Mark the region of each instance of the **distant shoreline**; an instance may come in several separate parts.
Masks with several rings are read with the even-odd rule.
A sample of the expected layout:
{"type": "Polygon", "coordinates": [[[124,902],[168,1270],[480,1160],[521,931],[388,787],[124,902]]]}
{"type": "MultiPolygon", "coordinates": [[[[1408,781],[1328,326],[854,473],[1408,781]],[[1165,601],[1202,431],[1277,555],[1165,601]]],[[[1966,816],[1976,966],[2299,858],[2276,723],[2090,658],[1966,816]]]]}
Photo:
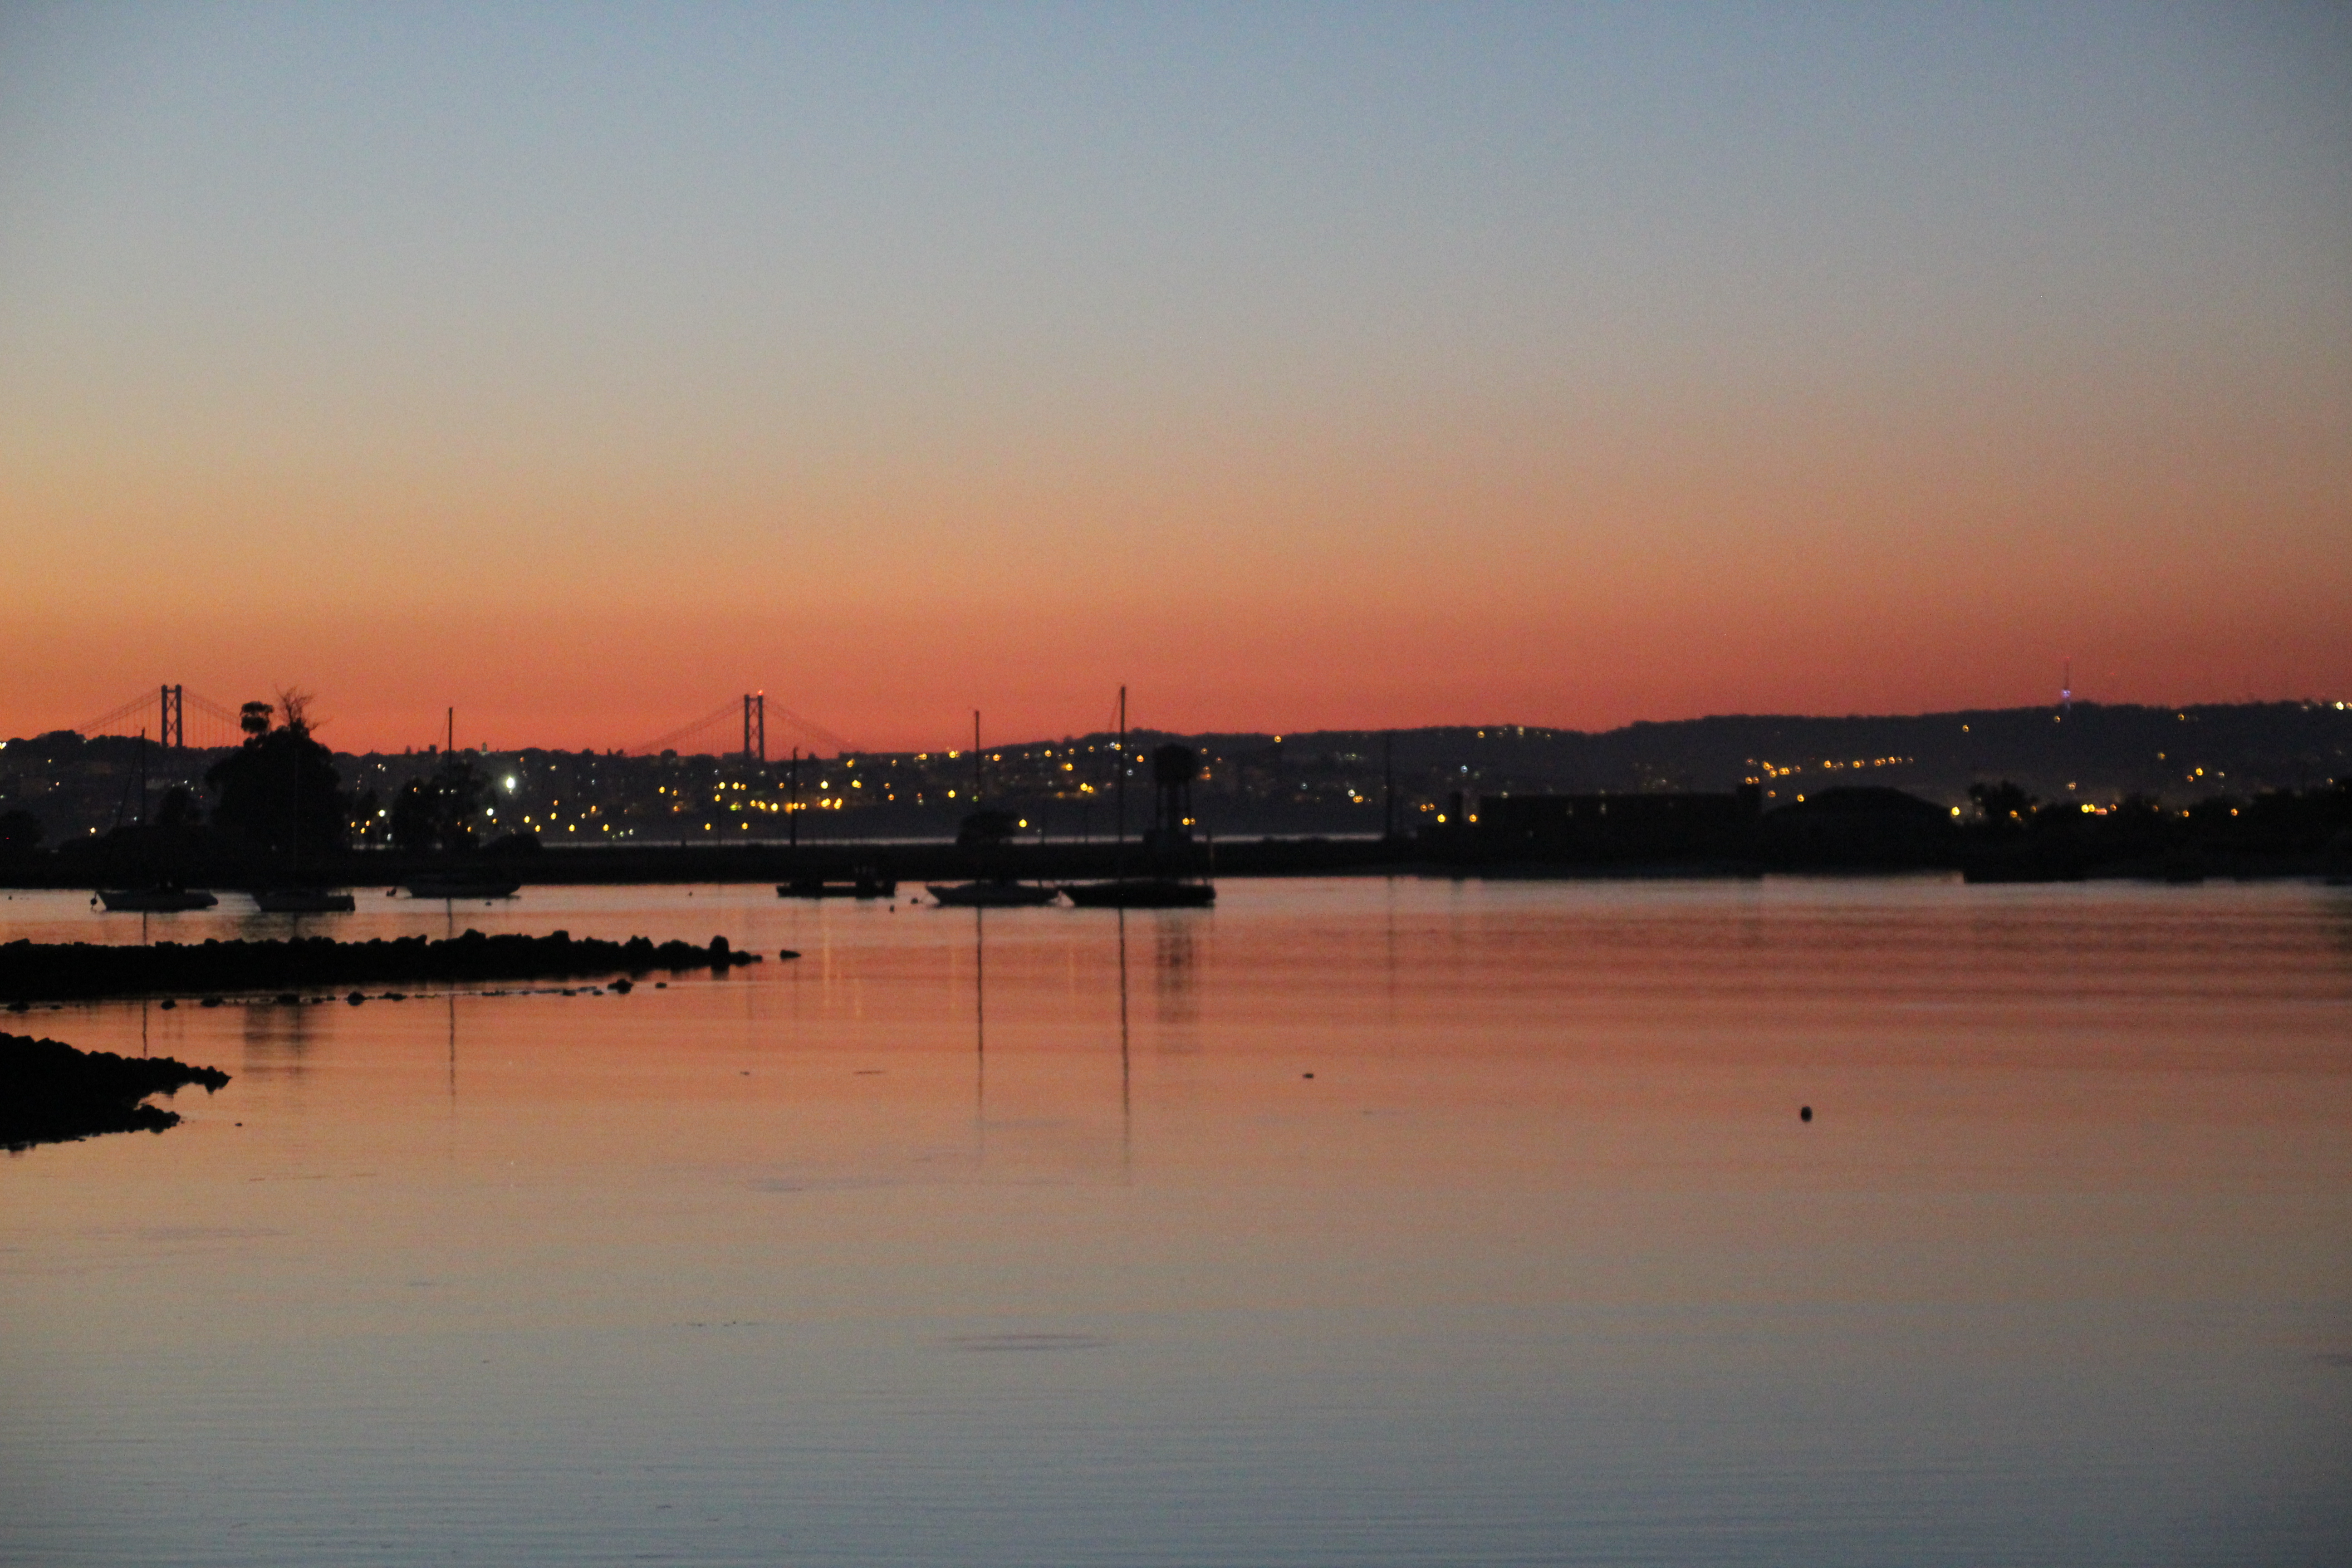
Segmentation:
{"type": "MultiPolygon", "coordinates": [[[[948,843],[840,841],[795,848],[761,845],[579,846],[512,858],[477,856],[459,860],[376,851],[348,852],[308,869],[309,883],[373,893],[422,876],[478,871],[529,887],[782,884],[814,879],[838,880],[866,871],[904,885],[990,878],[1053,882],[1172,872],[1234,879],[1379,876],[1446,879],[1615,880],[1748,879],[1772,875],[1964,874],[1983,881],[2147,880],[2342,879],[2352,871],[2334,851],[2194,845],[2185,851],[2101,853],[2069,845],[1966,839],[1957,835],[1932,847],[1780,846],[1757,854],[1688,852],[1520,854],[1470,846],[1450,856],[1416,842],[1332,837],[1227,841],[1172,862],[1107,845],[1017,844],[974,851],[948,843]]],[[[0,889],[84,891],[137,883],[136,874],[91,875],[106,868],[43,857],[39,862],[0,863],[0,889]]],[[[219,891],[275,886],[265,867],[243,867],[188,868],[181,881],[219,891]]]]}

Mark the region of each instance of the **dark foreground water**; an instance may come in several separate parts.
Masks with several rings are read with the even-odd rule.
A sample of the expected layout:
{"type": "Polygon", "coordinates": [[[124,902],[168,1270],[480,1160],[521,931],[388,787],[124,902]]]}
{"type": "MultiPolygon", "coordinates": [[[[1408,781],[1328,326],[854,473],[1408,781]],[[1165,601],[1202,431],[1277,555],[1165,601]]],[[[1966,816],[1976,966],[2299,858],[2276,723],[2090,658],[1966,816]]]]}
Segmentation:
{"type": "MultiPolygon", "coordinates": [[[[382,900],[307,927],[358,934],[467,926],[795,946],[805,959],[616,994],[463,995],[308,1007],[103,1005],[5,1021],[89,1047],[169,1053],[237,1075],[174,1131],[43,1149],[0,1163],[0,1562],[46,1563],[2314,1563],[2352,1562],[2352,893],[2306,887],[1973,889],[1939,881],[1545,886],[1373,881],[1229,884],[1213,912],[972,911],[781,902],[765,889],[563,889],[472,910],[382,900]]],[[[138,917],[91,915],[68,895],[0,901],[0,934],[140,936],[138,917]]],[[[223,912],[147,923],[150,935],[270,934],[288,923],[223,912]]]]}

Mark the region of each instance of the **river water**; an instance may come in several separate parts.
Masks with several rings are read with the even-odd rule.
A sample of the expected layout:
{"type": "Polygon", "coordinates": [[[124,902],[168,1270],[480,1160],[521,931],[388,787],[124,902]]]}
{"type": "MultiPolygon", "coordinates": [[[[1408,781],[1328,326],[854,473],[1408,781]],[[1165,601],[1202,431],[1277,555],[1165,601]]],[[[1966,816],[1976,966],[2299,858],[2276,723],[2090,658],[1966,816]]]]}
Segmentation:
{"type": "MultiPolygon", "coordinates": [[[[43,1563],[2313,1563],[2352,1561],[2352,892],[2305,886],[1970,888],[1938,879],[1604,884],[1360,880],[1227,882],[1213,911],[966,910],[778,900],[768,889],[534,889],[509,904],[450,908],[380,898],[300,927],[355,936],[480,929],[730,940],[768,962],[618,995],[579,985],[307,1005],[120,1003],[0,1016],[0,1027],[224,1067],[229,1088],[179,1096],[180,1128],[41,1149],[0,1163],[0,1562],[43,1563]]],[[[140,917],[93,914],[72,894],[0,900],[0,938],[140,940],[140,917]]],[[[152,939],[284,932],[226,908],[144,923],[152,939]]]]}

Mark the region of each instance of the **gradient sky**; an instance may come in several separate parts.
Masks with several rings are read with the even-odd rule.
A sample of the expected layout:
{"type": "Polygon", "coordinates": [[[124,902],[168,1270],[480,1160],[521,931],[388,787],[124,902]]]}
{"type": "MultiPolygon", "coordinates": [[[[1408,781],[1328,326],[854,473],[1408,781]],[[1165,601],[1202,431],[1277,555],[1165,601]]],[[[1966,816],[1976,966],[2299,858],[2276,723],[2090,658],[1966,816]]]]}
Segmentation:
{"type": "Polygon", "coordinates": [[[1186,730],[1518,721],[1587,728],[1722,711],[1902,711],[2051,700],[2065,658],[2088,697],[2162,702],[2352,693],[2352,16],[2346,6],[307,6],[14,5],[0,31],[0,736],[79,722],[164,679],[223,702],[308,687],[339,747],[423,745],[456,703],[462,742],[616,746],[643,742],[754,687],[866,746],[953,745],[977,706],[1003,740],[1099,727],[1124,679],[1139,722],[1186,730]]]}

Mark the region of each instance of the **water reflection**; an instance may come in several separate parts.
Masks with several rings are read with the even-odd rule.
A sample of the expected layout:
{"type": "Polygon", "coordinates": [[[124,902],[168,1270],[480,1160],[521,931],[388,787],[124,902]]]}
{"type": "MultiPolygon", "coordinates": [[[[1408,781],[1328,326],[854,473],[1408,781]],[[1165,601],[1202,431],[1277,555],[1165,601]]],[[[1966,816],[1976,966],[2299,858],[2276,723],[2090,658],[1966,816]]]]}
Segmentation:
{"type": "MultiPolygon", "coordinates": [[[[2352,1530],[2352,1318],[2349,900],[2305,889],[1977,889],[1868,882],[1708,889],[1457,886],[1228,884],[1213,920],[1116,911],[1113,931],[1039,910],[898,921],[740,901],[689,934],[832,954],[617,996],[444,994],[444,1007],[78,1010],[77,1043],[297,1067],[242,1076],[170,1135],[52,1148],[0,1165],[0,1292],[10,1323],[0,1407],[0,1561],[310,1563],[331,1539],[412,1561],[767,1561],[783,1540],[800,1562],[1440,1563],[1559,1560],[1747,1563],[2333,1561],[2352,1530]]],[[[614,890],[543,925],[672,931],[614,890]]]]}
{"type": "MultiPolygon", "coordinates": [[[[1157,916],[1154,947],[1157,1018],[1163,1025],[1181,1026],[1198,1022],[1194,966],[1195,925],[1204,917],[1191,911],[1163,911],[1157,916]]],[[[1164,1042],[1162,1049],[1177,1050],[1195,1048],[1191,1035],[1164,1042]]]]}
{"type": "Polygon", "coordinates": [[[257,907],[230,911],[232,933],[236,939],[249,941],[293,941],[322,936],[341,939],[351,914],[328,911],[265,911],[257,907]]]}
{"type": "Polygon", "coordinates": [[[319,1032],[314,1005],[299,995],[290,1001],[276,1002],[256,999],[232,1005],[241,1016],[243,1058],[247,1072],[299,1078],[306,1071],[309,1055],[319,1032]]]}
{"type": "Polygon", "coordinates": [[[985,939],[986,910],[976,906],[972,910],[974,924],[973,937],[974,1100],[973,1119],[977,1141],[977,1157],[984,1161],[986,1142],[985,1100],[986,1074],[985,1009],[985,939]]]}
{"type": "Polygon", "coordinates": [[[2352,890],[2338,890],[2332,883],[2323,906],[2328,916],[2336,952],[2340,961],[2352,967],[2352,890]]]}
{"type": "Polygon", "coordinates": [[[1128,910],[1122,906],[1116,910],[1117,920],[1121,1136],[1121,1180],[1131,1183],[1133,1178],[1132,1097],[1132,1079],[1128,987],[1127,928],[1128,910]]]}

